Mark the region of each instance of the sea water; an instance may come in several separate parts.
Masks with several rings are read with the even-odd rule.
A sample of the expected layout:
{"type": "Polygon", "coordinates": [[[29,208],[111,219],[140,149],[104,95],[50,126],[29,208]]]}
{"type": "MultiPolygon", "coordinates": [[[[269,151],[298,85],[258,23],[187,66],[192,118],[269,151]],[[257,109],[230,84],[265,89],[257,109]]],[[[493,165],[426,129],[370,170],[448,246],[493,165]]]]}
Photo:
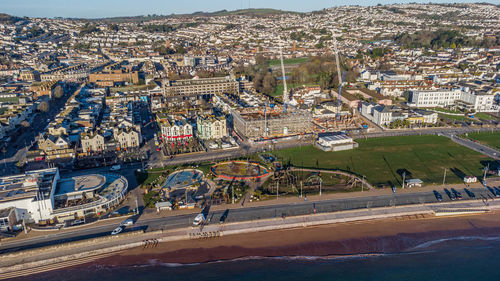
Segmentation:
{"type": "Polygon", "coordinates": [[[195,281],[212,280],[216,281],[235,280],[269,281],[290,280],[340,280],[344,281],[375,280],[385,281],[396,280],[406,281],[415,280],[469,280],[478,281],[487,280],[496,281],[500,280],[500,238],[495,236],[488,237],[460,237],[429,241],[400,253],[369,254],[346,256],[313,257],[307,256],[266,258],[262,257],[251,257],[227,261],[216,261],[207,263],[186,265],[172,264],[165,264],[153,259],[148,264],[133,266],[119,266],[113,267],[92,265],[34,275],[21,280],[64,280],[73,281],[86,280],[113,281],[144,280],[195,281]]]}

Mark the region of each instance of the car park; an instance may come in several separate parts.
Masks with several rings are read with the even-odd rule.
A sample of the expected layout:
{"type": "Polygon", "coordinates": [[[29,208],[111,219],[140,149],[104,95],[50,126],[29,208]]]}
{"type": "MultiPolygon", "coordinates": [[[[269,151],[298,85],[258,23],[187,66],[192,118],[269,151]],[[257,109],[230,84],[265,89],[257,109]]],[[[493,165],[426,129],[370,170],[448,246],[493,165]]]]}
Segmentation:
{"type": "Polygon", "coordinates": [[[122,232],[123,231],[123,227],[120,226],[116,228],[111,232],[111,235],[116,235],[122,232]]]}

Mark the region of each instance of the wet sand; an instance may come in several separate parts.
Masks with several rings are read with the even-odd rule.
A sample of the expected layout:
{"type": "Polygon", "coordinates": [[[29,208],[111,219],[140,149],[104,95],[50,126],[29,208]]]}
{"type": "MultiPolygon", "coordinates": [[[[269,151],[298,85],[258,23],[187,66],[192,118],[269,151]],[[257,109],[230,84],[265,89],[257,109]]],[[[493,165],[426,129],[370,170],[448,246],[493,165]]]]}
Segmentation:
{"type": "Polygon", "coordinates": [[[216,238],[191,240],[161,243],[155,248],[137,248],[122,252],[110,257],[98,260],[92,264],[118,266],[149,264],[153,262],[189,264],[257,256],[265,257],[288,256],[323,256],[365,254],[388,253],[411,251],[417,251],[414,247],[430,241],[467,236],[500,236],[500,212],[492,212],[486,214],[452,217],[410,217],[349,223],[275,231],[258,232],[248,234],[232,235],[216,238]]]}

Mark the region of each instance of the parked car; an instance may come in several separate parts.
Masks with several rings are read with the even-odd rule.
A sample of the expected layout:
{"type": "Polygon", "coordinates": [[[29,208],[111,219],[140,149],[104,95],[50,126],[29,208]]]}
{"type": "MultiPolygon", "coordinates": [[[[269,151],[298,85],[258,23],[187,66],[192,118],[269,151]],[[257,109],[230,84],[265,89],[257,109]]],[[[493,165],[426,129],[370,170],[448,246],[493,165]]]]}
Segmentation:
{"type": "Polygon", "coordinates": [[[449,190],[445,188],[444,190],[445,192],[451,200],[454,200],[452,201],[456,200],[456,197],[454,193],[449,191],[449,190]]]}
{"type": "Polygon", "coordinates": [[[116,235],[122,232],[123,231],[123,227],[120,226],[118,227],[111,232],[111,235],[116,235]]]}
{"type": "Polygon", "coordinates": [[[464,189],[467,194],[469,197],[474,199],[475,198],[475,194],[471,191],[468,189],[466,188],[464,189]]]}
{"type": "Polygon", "coordinates": [[[438,191],[434,190],[433,192],[437,200],[437,201],[441,202],[443,200],[442,196],[438,191]]]}
{"type": "Polygon", "coordinates": [[[460,192],[453,188],[451,188],[452,193],[454,194],[456,198],[460,200],[461,199],[463,198],[460,192]]]}

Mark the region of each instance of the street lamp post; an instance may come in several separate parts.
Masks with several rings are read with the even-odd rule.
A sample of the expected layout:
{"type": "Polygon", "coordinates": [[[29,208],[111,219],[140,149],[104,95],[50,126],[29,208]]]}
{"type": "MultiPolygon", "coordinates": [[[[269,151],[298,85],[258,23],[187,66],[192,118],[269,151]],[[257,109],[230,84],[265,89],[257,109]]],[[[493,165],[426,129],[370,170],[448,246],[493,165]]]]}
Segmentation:
{"type": "Polygon", "coordinates": [[[279,180],[277,181],[276,194],[276,198],[280,197],[279,196],[279,180]]]}
{"type": "Polygon", "coordinates": [[[446,173],[446,167],[444,170],[443,183],[443,187],[445,185],[446,173]]]}
{"type": "Polygon", "coordinates": [[[322,181],[320,178],[320,183],[319,194],[321,197],[322,193],[322,181]]]}
{"type": "Polygon", "coordinates": [[[301,181],[300,191],[300,195],[299,198],[302,198],[303,182],[301,181]]]}

